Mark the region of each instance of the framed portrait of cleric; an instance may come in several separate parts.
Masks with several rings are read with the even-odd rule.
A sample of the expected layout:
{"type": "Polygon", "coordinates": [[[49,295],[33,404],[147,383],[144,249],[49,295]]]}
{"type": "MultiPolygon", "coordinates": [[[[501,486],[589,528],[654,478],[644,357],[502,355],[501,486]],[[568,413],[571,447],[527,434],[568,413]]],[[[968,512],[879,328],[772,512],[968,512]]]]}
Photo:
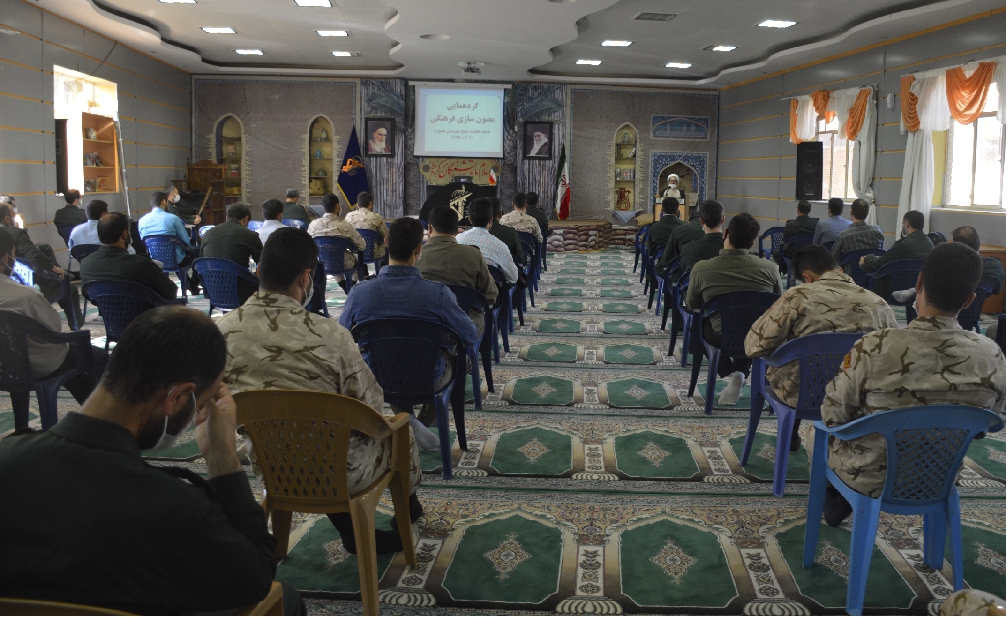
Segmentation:
{"type": "Polygon", "coordinates": [[[395,120],[391,118],[365,118],[365,135],[364,154],[369,157],[394,156],[396,147],[395,140],[395,120]]]}
{"type": "Polygon", "coordinates": [[[529,159],[533,159],[548,160],[552,158],[553,124],[549,122],[532,122],[526,121],[524,124],[524,133],[523,150],[524,158],[529,159]]]}

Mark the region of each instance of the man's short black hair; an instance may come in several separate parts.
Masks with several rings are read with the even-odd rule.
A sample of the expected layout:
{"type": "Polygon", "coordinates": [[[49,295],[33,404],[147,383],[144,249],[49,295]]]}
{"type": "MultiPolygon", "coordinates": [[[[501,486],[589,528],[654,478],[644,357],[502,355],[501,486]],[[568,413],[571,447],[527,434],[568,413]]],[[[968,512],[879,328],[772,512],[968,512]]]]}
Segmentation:
{"type": "Polygon", "coordinates": [[[503,210],[502,205],[500,199],[495,196],[490,198],[492,204],[493,210],[493,216],[495,219],[500,218],[503,214],[503,210]]]}
{"type": "Polygon", "coordinates": [[[821,275],[826,272],[836,270],[838,266],[837,261],[830,251],[820,245],[809,245],[795,250],[793,258],[794,262],[794,270],[799,274],[806,271],[810,271],[818,275],[821,275]]]}
{"type": "Polygon", "coordinates": [[[433,229],[439,233],[456,235],[458,231],[459,218],[457,213],[454,209],[444,206],[440,206],[432,209],[428,216],[428,223],[433,229]]]}
{"type": "Polygon", "coordinates": [[[665,197],[662,201],[661,208],[662,206],[662,212],[666,215],[674,214],[678,214],[680,204],[677,198],[673,197],[665,197]]]}
{"type": "Polygon", "coordinates": [[[538,206],[539,200],[539,195],[535,192],[527,192],[526,195],[526,201],[527,205],[532,206],[538,206]]]}
{"type": "Polygon", "coordinates": [[[981,244],[978,233],[974,227],[970,226],[962,226],[953,230],[952,235],[952,241],[963,244],[979,252],[981,244]]]}
{"type": "Polygon", "coordinates": [[[837,216],[843,214],[844,203],[841,198],[831,198],[828,202],[828,212],[830,216],[837,216]]]}
{"type": "Polygon", "coordinates": [[[372,205],[373,201],[373,198],[372,194],[366,191],[363,191],[358,194],[357,199],[357,204],[358,208],[366,208],[372,205]]]}
{"type": "Polygon", "coordinates": [[[740,213],[732,218],[728,225],[728,236],[730,244],[735,248],[740,249],[750,249],[759,235],[760,231],[760,225],[749,213],[740,213]]]}
{"type": "Polygon", "coordinates": [[[95,199],[88,202],[85,206],[85,211],[86,215],[89,220],[99,220],[104,214],[108,212],[108,206],[106,202],[102,200],[95,199]]]}
{"type": "Polygon", "coordinates": [[[0,221],[1,221],[9,216],[13,216],[13,208],[9,205],[0,203],[0,221]]]}
{"type": "Polygon", "coordinates": [[[700,203],[698,210],[699,215],[702,223],[709,228],[717,228],[722,224],[724,213],[724,208],[720,203],[714,200],[706,200],[700,203]]]}
{"type": "Polygon", "coordinates": [[[931,250],[925,258],[922,273],[926,299],[928,304],[944,312],[950,313],[959,311],[976,289],[982,276],[983,262],[978,252],[963,244],[956,242],[942,244],[931,250]]]}
{"type": "Polygon", "coordinates": [[[323,210],[327,213],[333,213],[339,210],[340,207],[338,197],[332,193],[326,193],[322,198],[323,210]]]}
{"type": "Polygon", "coordinates": [[[468,207],[468,218],[474,227],[487,227],[492,219],[493,215],[493,207],[490,198],[483,197],[473,200],[468,207]]]}
{"type": "Polygon", "coordinates": [[[284,207],[284,203],[277,199],[269,199],[262,204],[262,212],[264,221],[275,220],[282,215],[284,207]]]}
{"type": "Polygon", "coordinates": [[[797,211],[803,214],[808,215],[811,211],[811,204],[806,200],[800,200],[797,205],[797,211]]]}
{"type": "Polygon", "coordinates": [[[125,214],[117,212],[105,213],[99,220],[97,226],[97,234],[102,244],[106,245],[110,245],[119,241],[122,236],[123,232],[129,230],[130,226],[130,220],[125,214]]]}
{"type": "Polygon", "coordinates": [[[228,205],[226,212],[227,218],[239,221],[246,218],[251,218],[251,210],[248,204],[239,202],[228,205]]]}
{"type": "Polygon", "coordinates": [[[386,239],[389,258],[401,262],[406,262],[423,241],[424,229],[419,220],[409,217],[403,217],[393,221],[389,228],[389,232],[386,239]]]}
{"type": "Polygon", "coordinates": [[[112,352],[100,384],[118,399],[129,405],[135,405],[149,400],[157,392],[168,389],[179,383],[195,382],[197,397],[203,394],[221,375],[225,367],[227,352],[225,340],[220,330],[212,319],[198,310],[179,306],[168,306],[145,311],[125,329],[112,352]]]}
{"type": "Polygon", "coordinates": [[[525,208],[527,203],[527,195],[524,193],[516,193],[512,199],[512,203],[519,209],[525,208]]]}
{"type": "Polygon", "coordinates": [[[299,198],[300,194],[298,190],[294,188],[288,188],[285,193],[285,199],[295,199],[299,198]]]}
{"type": "Polygon", "coordinates": [[[70,189],[63,194],[64,198],[67,204],[73,204],[77,200],[81,198],[81,194],[78,190],[74,189],[70,189]]]}
{"type": "Polygon", "coordinates": [[[168,196],[165,192],[157,191],[152,193],[150,199],[150,204],[151,208],[160,207],[161,204],[167,200],[168,196]]]}
{"type": "Polygon", "coordinates": [[[851,217],[859,221],[864,221],[868,215],[870,207],[867,201],[859,198],[854,200],[851,205],[851,217]]]}
{"type": "Polygon", "coordinates": [[[314,274],[318,260],[318,247],[307,231],[293,227],[281,227],[270,234],[262,250],[259,266],[260,287],[265,290],[276,291],[286,291],[306,268],[314,274]]]}
{"type": "Polygon", "coordinates": [[[15,242],[14,238],[11,234],[0,232],[0,257],[8,256],[15,248],[15,242]]]}
{"type": "Polygon", "coordinates": [[[917,230],[922,230],[924,226],[924,216],[922,212],[914,210],[910,210],[904,214],[903,221],[907,222],[910,228],[917,230]]]}

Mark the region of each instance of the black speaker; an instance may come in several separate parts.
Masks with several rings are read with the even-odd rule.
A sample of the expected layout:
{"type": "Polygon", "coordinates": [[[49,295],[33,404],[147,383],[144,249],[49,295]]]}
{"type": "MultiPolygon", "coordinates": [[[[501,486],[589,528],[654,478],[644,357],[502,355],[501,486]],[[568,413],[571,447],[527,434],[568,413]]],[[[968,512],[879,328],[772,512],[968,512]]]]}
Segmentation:
{"type": "Polygon", "coordinates": [[[810,141],[797,144],[796,189],[796,200],[822,200],[822,193],[823,143],[818,141],[810,141]]]}
{"type": "Polygon", "coordinates": [[[55,145],[56,179],[56,192],[62,194],[68,192],[68,162],[67,123],[67,119],[55,119],[55,145]]]}

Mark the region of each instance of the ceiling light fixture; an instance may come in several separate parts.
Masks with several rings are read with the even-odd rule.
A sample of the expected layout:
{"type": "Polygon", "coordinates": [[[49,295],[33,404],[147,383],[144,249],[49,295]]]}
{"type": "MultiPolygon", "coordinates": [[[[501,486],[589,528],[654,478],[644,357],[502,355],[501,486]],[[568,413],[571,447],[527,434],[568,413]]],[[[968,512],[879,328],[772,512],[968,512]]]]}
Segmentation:
{"type": "Polygon", "coordinates": [[[737,47],[733,46],[719,45],[708,48],[714,51],[725,52],[734,50],[737,47]]]}
{"type": "Polygon", "coordinates": [[[631,45],[633,41],[621,40],[604,40],[601,44],[602,46],[613,47],[627,47],[631,45]]]}
{"type": "Polygon", "coordinates": [[[318,30],[317,32],[320,36],[325,37],[345,37],[349,34],[344,30],[318,30]]]}
{"type": "Polygon", "coordinates": [[[597,66],[601,64],[602,60],[584,59],[578,59],[575,64],[582,65],[586,65],[597,66]]]}
{"type": "Polygon", "coordinates": [[[168,4],[175,3],[194,4],[197,2],[194,0],[158,0],[162,3],[170,3],[168,4]]]}
{"type": "Polygon", "coordinates": [[[633,20],[648,21],[653,21],[666,22],[672,19],[677,15],[673,14],[648,12],[647,12],[641,12],[633,20]]]}
{"type": "Polygon", "coordinates": [[[787,28],[796,25],[797,22],[792,21],[780,20],[774,20],[768,19],[758,24],[759,27],[776,28],[787,28]]]}
{"type": "Polygon", "coordinates": [[[434,40],[438,41],[447,40],[451,37],[449,35],[441,34],[423,34],[418,37],[425,40],[434,40]]]}
{"type": "Polygon", "coordinates": [[[263,55],[262,50],[258,49],[236,49],[235,52],[240,55],[259,55],[259,56],[263,55]]]}
{"type": "Polygon", "coordinates": [[[668,68],[675,68],[684,69],[692,67],[691,63],[670,62],[665,65],[667,69],[668,68]]]}
{"type": "Polygon", "coordinates": [[[233,34],[236,32],[230,27],[203,27],[202,30],[207,33],[214,34],[233,34]]]}
{"type": "Polygon", "coordinates": [[[345,51],[333,51],[332,54],[337,57],[350,57],[353,55],[351,52],[345,51]]]}
{"type": "Polygon", "coordinates": [[[295,0],[296,4],[301,7],[320,7],[331,8],[330,0],[295,0]]]}

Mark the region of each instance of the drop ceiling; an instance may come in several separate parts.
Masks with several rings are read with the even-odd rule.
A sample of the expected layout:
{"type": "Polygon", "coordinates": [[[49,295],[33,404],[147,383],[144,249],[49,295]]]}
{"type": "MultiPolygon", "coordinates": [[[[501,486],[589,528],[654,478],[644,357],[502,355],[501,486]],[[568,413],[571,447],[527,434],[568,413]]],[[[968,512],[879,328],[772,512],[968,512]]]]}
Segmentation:
{"type": "Polygon", "coordinates": [[[816,0],[331,0],[332,7],[299,7],[294,0],[198,0],[194,3],[168,3],[155,0],[37,0],[34,4],[192,73],[393,76],[415,79],[481,79],[499,81],[538,80],[716,88],[930,28],[987,11],[1005,9],[1001,0],[859,0],[855,2],[816,0]],[[798,24],[782,30],[756,26],[765,19],[791,20],[798,24]],[[231,27],[235,34],[207,34],[202,27],[231,27]],[[481,74],[462,73],[466,62],[481,62],[481,74]],[[672,19],[636,20],[643,13],[672,14],[672,19]],[[317,30],[346,30],[347,37],[321,37],[317,30]],[[603,47],[606,39],[633,41],[629,47],[603,47]],[[237,55],[235,49],[261,49],[262,56],[237,55]],[[733,51],[721,52],[704,49],[716,45],[735,46],[733,51]],[[665,68],[667,62],[690,63],[689,69],[665,68]],[[598,66],[578,65],[577,59],[602,60],[598,66]],[[333,51],[350,52],[350,57],[334,57],[333,51]]]}

